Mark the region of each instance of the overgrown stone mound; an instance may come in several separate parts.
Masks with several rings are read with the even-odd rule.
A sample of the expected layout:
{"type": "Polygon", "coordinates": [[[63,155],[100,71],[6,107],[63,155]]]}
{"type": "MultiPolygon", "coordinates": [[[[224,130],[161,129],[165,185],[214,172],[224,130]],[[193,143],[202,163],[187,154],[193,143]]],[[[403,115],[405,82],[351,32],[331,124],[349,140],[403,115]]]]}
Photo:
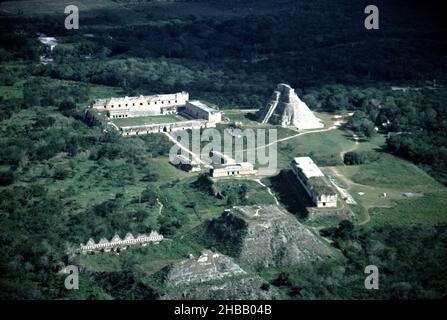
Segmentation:
{"type": "Polygon", "coordinates": [[[293,216],[281,208],[275,205],[266,206],[250,206],[236,207],[223,213],[221,217],[215,220],[221,225],[218,229],[215,222],[208,224],[207,233],[217,241],[221,243],[221,249],[229,248],[228,252],[243,262],[251,265],[267,267],[274,266],[290,266],[315,260],[327,258],[332,256],[330,249],[314,234],[302,224],[293,216]]]}
{"type": "Polygon", "coordinates": [[[277,291],[269,285],[261,277],[249,274],[245,271],[228,256],[208,250],[204,250],[198,258],[192,257],[181,261],[169,267],[164,270],[164,283],[167,289],[166,293],[160,299],[270,299],[279,297],[277,291]]]}
{"type": "Polygon", "coordinates": [[[246,272],[239,267],[230,257],[208,250],[204,250],[199,258],[191,257],[176,264],[171,267],[165,279],[168,286],[175,286],[185,284],[198,283],[221,279],[246,274],[246,272]]]}

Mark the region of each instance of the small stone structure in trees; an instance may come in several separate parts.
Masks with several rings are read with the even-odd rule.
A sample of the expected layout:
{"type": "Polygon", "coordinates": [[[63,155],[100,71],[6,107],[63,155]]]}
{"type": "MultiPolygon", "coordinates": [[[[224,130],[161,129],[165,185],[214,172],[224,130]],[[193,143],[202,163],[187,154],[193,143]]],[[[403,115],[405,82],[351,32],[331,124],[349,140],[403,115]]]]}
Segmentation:
{"type": "Polygon", "coordinates": [[[84,254],[94,252],[105,252],[125,250],[130,246],[140,245],[145,246],[149,243],[158,243],[163,240],[163,235],[162,235],[155,231],[152,231],[149,235],[141,234],[136,237],[134,237],[131,233],[127,233],[123,240],[117,234],[109,241],[103,237],[97,244],[91,237],[86,244],[81,243],[76,253],[84,254]]]}

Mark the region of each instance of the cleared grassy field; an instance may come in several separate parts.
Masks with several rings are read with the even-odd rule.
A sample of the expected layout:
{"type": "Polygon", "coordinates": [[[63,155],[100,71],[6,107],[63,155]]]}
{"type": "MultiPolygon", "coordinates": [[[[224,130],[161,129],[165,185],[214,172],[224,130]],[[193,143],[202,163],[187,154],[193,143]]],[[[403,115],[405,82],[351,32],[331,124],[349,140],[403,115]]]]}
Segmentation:
{"type": "Polygon", "coordinates": [[[152,244],[145,247],[134,247],[127,250],[123,251],[118,255],[113,252],[106,253],[85,255],[77,256],[74,260],[75,264],[86,268],[87,270],[97,272],[113,272],[122,271],[125,267],[126,263],[130,258],[134,261],[138,261],[139,267],[144,274],[149,275],[168,265],[184,258],[189,254],[198,254],[201,248],[187,244],[184,241],[171,238],[169,238],[158,244],[152,244]]]}
{"type": "Polygon", "coordinates": [[[100,85],[95,85],[89,84],[90,91],[90,95],[91,99],[101,99],[115,97],[122,96],[126,94],[121,88],[112,87],[108,86],[100,85]]]}
{"type": "Polygon", "coordinates": [[[230,121],[239,122],[243,124],[244,126],[248,125],[249,126],[258,126],[261,124],[255,120],[255,115],[256,111],[254,110],[222,110],[224,111],[224,115],[230,119],[230,121]]]}
{"type": "Polygon", "coordinates": [[[278,163],[279,167],[283,168],[288,166],[294,157],[303,156],[311,156],[317,164],[321,166],[326,166],[336,164],[341,164],[340,151],[348,149],[352,146],[352,142],[346,132],[339,130],[330,130],[332,131],[311,133],[301,136],[282,142],[278,146],[278,163]]]}
{"type": "Polygon", "coordinates": [[[416,192],[423,192],[431,190],[434,188],[436,189],[445,188],[416,166],[404,160],[383,152],[379,161],[364,165],[358,166],[346,166],[345,171],[351,178],[354,182],[375,187],[394,188],[410,188],[416,192]]]}
{"type": "Polygon", "coordinates": [[[228,186],[240,185],[244,185],[248,188],[246,201],[250,204],[261,205],[276,204],[273,196],[269,194],[266,188],[262,186],[258,183],[254,181],[249,180],[245,180],[243,178],[239,179],[218,179],[215,184],[220,188],[224,188],[228,186]]]}
{"type": "Polygon", "coordinates": [[[442,222],[447,222],[447,213],[445,206],[447,188],[446,188],[413,164],[389,154],[381,153],[380,159],[376,162],[370,164],[355,166],[338,166],[334,168],[324,168],[325,172],[334,176],[350,189],[348,190],[362,208],[370,212],[371,220],[367,225],[376,225],[389,223],[408,224],[415,223],[436,224],[442,222]]]}
{"type": "Polygon", "coordinates": [[[374,208],[371,212],[371,226],[378,225],[384,225],[388,224],[397,226],[398,225],[413,225],[417,224],[428,225],[447,224],[447,211],[446,207],[447,199],[447,191],[439,191],[425,194],[421,197],[418,197],[393,201],[393,208],[374,208]]]}
{"type": "Polygon", "coordinates": [[[113,119],[113,123],[120,127],[125,126],[131,126],[151,124],[162,123],[166,123],[182,121],[188,120],[180,115],[173,114],[171,115],[149,116],[142,117],[126,118],[113,119]]]}
{"type": "Polygon", "coordinates": [[[1,85],[0,88],[0,96],[4,98],[4,99],[19,98],[23,98],[23,93],[21,89],[14,85],[14,86],[1,85]]]}

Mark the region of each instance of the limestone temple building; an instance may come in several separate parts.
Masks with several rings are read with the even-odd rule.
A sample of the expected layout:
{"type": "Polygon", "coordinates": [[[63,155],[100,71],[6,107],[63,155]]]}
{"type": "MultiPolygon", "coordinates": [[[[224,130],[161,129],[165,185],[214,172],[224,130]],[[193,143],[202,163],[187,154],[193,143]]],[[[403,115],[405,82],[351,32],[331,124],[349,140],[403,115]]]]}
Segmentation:
{"type": "Polygon", "coordinates": [[[163,240],[163,235],[160,235],[157,231],[152,231],[149,235],[143,234],[134,237],[131,233],[127,233],[123,240],[117,234],[109,241],[103,237],[97,244],[91,237],[86,244],[81,243],[77,252],[83,254],[94,252],[98,252],[102,251],[105,252],[125,250],[127,247],[132,246],[138,245],[145,246],[149,243],[158,243],[163,240]]]}
{"type": "Polygon", "coordinates": [[[222,121],[222,112],[208,106],[202,102],[197,100],[190,101],[188,92],[183,91],[171,94],[163,94],[147,96],[121,97],[95,100],[91,106],[86,111],[84,116],[88,121],[105,125],[111,124],[114,127],[118,128],[122,135],[127,136],[142,134],[177,131],[177,130],[198,129],[213,127],[218,123],[222,121]],[[119,126],[113,124],[113,119],[144,117],[154,117],[143,124],[119,126]],[[174,119],[166,121],[166,119],[158,121],[156,117],[164,115],[178,115],[179,119],[174,119]]]}
{"type": "Polygon", "coordinates": [[[275,125],[288,126],[293,126],[300,130],[309,129],[314,129],[323,128],[324,126],[321,120],[317,118],[305,103],[298,96],[293,88],[289,84],[279,83],[275,89],[272,97],[265,107],[259,110],[258,114],[258,118],[261,123],[270,123],[275,125]]]}
{"type": "Polygon", "coordinates": [[[308,194],[315,206],[319,208],[333,208],[337,207],[337,194],[323,173],[313,161],[310,157],[295,157],[291,164],[292,171],[296,177],[308,194]]]}
{"type": "Polygon", "coordinates": [[[197,100],[193,100],[195,101],[189,101],[186,103],[186,107],[184,109],[184,113],[191,116],[192,117],[198,119],[204,119],[210,122],[214,123],[218,123],[222,121],[222,113],[219,111],[213,108],[208,107],[208,106],[201,102],[197,100]]]}
{"type": "Polygon", "coordinates": [[[200,165],[195,161],[188,158],[180,154],[178,154],[171,160],[170,161],[171,164],[180,169],[187,172],[196,172],[201,171],[200,165]]]}
{"type": "Polygon", "coordinates": [[[222,177],[235,176],[255,174],[257,170],[254,170],[254,165],[248,162],[240,162],[242,163],[228,164],[216,165],[212,168],[211,168],[209,172],[210,176],[214,178],[217,177],[222,177]]]}
{"type": "Polygon", "coordinates": [[[105,99],[99,99],[94,101],[92,108],[99,110],[103,110],[107,111],[107,115],[112,119],[117,118],[121,118],[145,116],[149,116],[173,114],[178,113],[177,108],[181,106],[185,106],[189,98],[189,94],[186,92],[179,92],[172,94],[165,94],[148,96],[124,97],[105,99]]]}

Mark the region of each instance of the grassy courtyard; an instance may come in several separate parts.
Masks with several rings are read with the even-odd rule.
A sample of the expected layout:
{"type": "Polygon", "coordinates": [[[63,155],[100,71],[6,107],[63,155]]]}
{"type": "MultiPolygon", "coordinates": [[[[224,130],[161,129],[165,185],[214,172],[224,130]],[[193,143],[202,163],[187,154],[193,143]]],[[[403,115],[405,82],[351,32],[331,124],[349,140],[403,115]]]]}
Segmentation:
{"type": "Polygon", "coordinates": [[[170,115],[148,116],[143,117],[123,118],[113,119],[113,123],[120,127],[127,126],[132,126],[152,124],[166,123],[182,121],[186,121],[187,119],[177,114],[172,114],[170,115]]]}
{"type": "Polygon", "coordinates": [[[356,210],[367,209],[371,219],[367,225],[400,224],[407,224],[420,223],[432,225],[447,221],[447,212],[444,205],[447,198],[447,189],[415,165],[389,154],[381,153],[379,161],[369,164],[354,166],[339,166],[332,168],[324,168],[325,173],[332,175],[344,185],[362,208],[352,208],[356,210]]]}

